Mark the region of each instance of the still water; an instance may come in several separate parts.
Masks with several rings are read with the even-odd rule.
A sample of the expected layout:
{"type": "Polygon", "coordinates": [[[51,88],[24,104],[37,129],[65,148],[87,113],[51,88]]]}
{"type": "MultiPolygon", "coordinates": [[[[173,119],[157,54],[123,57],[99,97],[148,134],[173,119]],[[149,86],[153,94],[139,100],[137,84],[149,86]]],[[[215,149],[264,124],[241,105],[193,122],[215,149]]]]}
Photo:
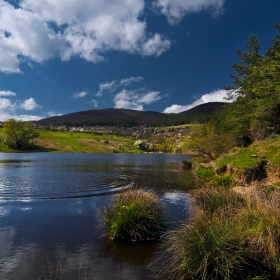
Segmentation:
{"type": "MultiPolygon", "coordinates": [[[[142,186],[155,189],[166,206],[166,218],[168,222],[168,228],[171,229],[187,217],[187,205],[189,198],[189,190],[195,186],[195,179],[189,170],[184,170],[182,163],[188,156],[159,154],[155,155],[119,154],[54,154],[44,153],[10,154],[0,153],[0,279],[6,280],[29,279],[49,279],[49,270],[59,271],[65,280],[88,279],[130,279],[156,279],[155,275],[160,266],[160,262],[156,260],[161,256],[160,242],[150,243],[132,243],[114,242],[109,244],[101,239],[97,229],[98,219],[97,215],[101,208],[107,205],[115,194],[133,186],[142,186]]],[[[63,279],[60,275],[57,279],[63,279]]]]}

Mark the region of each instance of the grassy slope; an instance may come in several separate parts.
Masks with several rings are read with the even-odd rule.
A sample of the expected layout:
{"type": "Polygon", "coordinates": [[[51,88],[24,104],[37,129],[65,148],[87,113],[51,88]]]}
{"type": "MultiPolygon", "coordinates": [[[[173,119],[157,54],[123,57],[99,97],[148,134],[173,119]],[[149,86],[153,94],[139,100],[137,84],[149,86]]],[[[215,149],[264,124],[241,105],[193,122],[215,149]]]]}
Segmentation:
{"type": "Polygon", "coordinates": [[[217,160],[217,166],[224,166],[228,164],[232,164],[233,166],[239,168],[245,168],[252,167],[262,160],[267,160],[271,162],[274,166],[280,166],[280,135],[276,136],[270,137],[262,141],[255,143],[248,147],[244,148],[233,148],[229,154],[217,160]]]}
{"type": "MultiPolygon", "coordinates": [[[[129,138],[117,136],[107,135],[96,135],[89,133],[70,133],[69,131],[65,132],[57,132],[46,130],[38,130],[40,134],[39,138],[34,140],[34,143],[37,147],[31,151],[44,152],[58,152],[89,153],[110,153],[114,152],[135,153],[139,153],[141,152],[138,148],[133,146],[135,141],[135,140],[129,138]]],[[[0,152],[14,152],[14,150],[8,149],[6,145],[0,142],[0,152]]]]}

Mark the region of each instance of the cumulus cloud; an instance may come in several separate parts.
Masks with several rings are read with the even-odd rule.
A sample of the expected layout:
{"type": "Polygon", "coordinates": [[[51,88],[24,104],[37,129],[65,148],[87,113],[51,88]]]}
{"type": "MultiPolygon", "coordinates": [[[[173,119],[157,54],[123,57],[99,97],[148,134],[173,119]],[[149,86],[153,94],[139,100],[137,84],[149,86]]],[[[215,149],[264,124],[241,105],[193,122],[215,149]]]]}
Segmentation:
{"type": "Polygon", "coordinates": [[[140,93],[137,91],[131,91],[123,90],[117,94],[114,99],[115,107],[116,108],[121,108],[137,110],[143,111],[143,105],[146,104],[150,104],[157,101],[161,99],[160,92],[156,92],[140,93]]]}
{"type": "Polygon", "coordinates": [[[86,91],[84,91],[77,93],[73,94],[73,98],[76,99],[84,97],[88,94],[87,93],[86,91]]]}
{"type": "Polygon", "coordinates": [[[6,98],[0,98],[0,111],[1,119],[0,121],[3,121],[9,119],[13,114],[15,110],[16,106],[16,104],[11,102],[12,101],[6,98]]]}
{"type": "Polygon", "coordinates": [[[34,98],[30,98],[26,100],[20,104],[20,108],[26,110],[34,110],[36,108],[41,107],[38,105],[37,104],[34,98]]]}
{"type": "Polygon", "coordinates": [[[207,9],[211,10],[213,16],[217,16],[223,12],[223,7],[225,0],[156,0],[152,2],[152,6],[158,11],[167,17],[169,24],[173,25],[179,23],[186,14],[191,13],[196,13],[201,11],[207,9]]]}
{"type": "Polygon", "coordinates": [[[0,91],[0,96],[16,96],[16,93],[11,91],[0,91]]]}
{"type": "Polygon", "coordinates": [[[147,24],[144,19],[139,17],[143,14],[145,6],[145,0],[139,0],[90,1],[86,0],[23,0],[19,2],[19,8],[12,5],[4,0],[0,0],[0,71],[8,73],[20,73],[20,63],[24,62],[32,61],[40,63],[55,57],[59,57],[64,60],[69,60],[73,56],[82,58],[95,63],[104,60],[105,53],[112,50],[125,52],[147,56],[159,56],[170,48],[171,42],[163,36],[157,33],[152,34],[147,31],[147,24]]]}
{"type": "Polygon", "coordinates": [[[10,100],[6,98],[0,98],[0,121],[5,121],[11,118],[15,119],[19,119],[24,121],[33,120],[38,120],[44,118],[43,116],[30,115],[18,114],[16,113],[16,109],[23,107],[27,107],[22,109],[28,110],[32,110],[31,108],[35,106],[34,103],[35,102],[37,108],[38,106],[33,98],[28,99],[32,101],[27,102],[25,102],[29,100],[24,101],[19,107],[16,101],[14,103],[10,100]],[[26,109],[27,108],[29,108],[30,109],[26,109]]]}
{"type": "Polygon", "coordinates": [[[169,107],[168,107],[162,112],[167,113],[179,113],[190,109],[201,104],[207,103],[210,102],[231,102],[231,101],[226,99],[228,91],[226,90],[216,90],[218,91],[214,91],[208,94],[202,95],[199,99],[195,101],[191,104],[187,105],[180,105],[174,104],[169,107]]]}

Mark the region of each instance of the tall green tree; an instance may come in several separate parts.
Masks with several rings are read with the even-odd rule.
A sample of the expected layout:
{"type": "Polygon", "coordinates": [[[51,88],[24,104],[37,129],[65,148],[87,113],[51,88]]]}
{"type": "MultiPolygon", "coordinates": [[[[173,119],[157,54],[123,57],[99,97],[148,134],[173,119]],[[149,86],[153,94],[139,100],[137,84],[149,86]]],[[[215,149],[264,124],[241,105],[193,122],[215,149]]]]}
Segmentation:
{"type": "Polygon", "coordinates": [[[239,63],[233,64],[233,67],[237,74],[232,76],[233,80],[233,85],[225,88],[229,90],[229,99],[235,100],[232,105],[232,115],[229,116],[239,123],[240,130],[245,135],[249,133],[256,140],[262,140],[267,134],[268,130],[280,131],[280,34],[280,25],[275,25],[279,33],[272,40],[273,44],[263,56],[259,53],[261,46],[259,39],[255,35],[251,35],[248,44],[246,44],[247,51],[243,52],[240,48],[236,51],[240,59],[239,63]]]}
{"type": "Polygon", "coordinates": [[[30,140],[31,140],[39,136],[39,134],[35,129],[31,121],[27,122],[24,122],[20,120],[10,119],[5,122],[4,123],[2,133],[4,142],[11,148],[17,149],[19,150],[23,150],[27,149],[30,145],[30,140]]]}

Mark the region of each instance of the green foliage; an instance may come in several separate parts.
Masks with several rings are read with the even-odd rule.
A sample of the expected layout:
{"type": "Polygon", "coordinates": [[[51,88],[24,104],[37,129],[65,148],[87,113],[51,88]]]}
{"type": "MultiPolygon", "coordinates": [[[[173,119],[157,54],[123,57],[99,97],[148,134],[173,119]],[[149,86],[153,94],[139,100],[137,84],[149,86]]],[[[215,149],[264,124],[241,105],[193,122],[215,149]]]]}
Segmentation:
{"type": "Polygon", "coordinates": [[[162,230],[163,206],[156,194],[152,191],[146,191],[139,189],[130,189],[115,196],[109,206],[105,207],[100,215],[101,215],[101,227],[105,230],[105,235],[112,239],[135,240],[146,240],[150,238],[158,238],[162,230]]]}
{"type": "Polygon", "coordinates": [[[227,152],[235,146],[247,146],[254,142],[265,139],[271,132],[280,133],[280,25],[275,25],[278,33],[272,40],[273,44],[263,56],[259,53],[261,46],[259,39],[254,35],[250,35],[248,44],[245,45],[246,49],[244,52],[240,47],[237,51],[240,61],[232,66],[236,73],[235,75],[231,75],[233,79],[233,85],[224,88],[228,90],[228,99],[234,101],[218,109],[211,117],[209,122],[196,131],[192,140],[189,144],[189,148],[202,154],[207,156],[211,159],[215,159],[217,156],[227,152]]]}
{"type": "Polygon", "coordinates": [[[30,145],[30,140],[31,140],[38,137],[39,135],[38,131],[34,129],[32,122],[23,122],[20,120],[9,119],[4,123],[2,132],[3,134],[3,139],[6,144],[7,144],[9,148],[11,148],[19,150],[26,150],[30,145]]]}
{"type": "Polygon", "coordinates": [[[248,147],[244,148],[235,148],[230,151],[227,155],[220,158],[216,160],[216,166],[219,167],[225,166],[230,164],[232,167],[241,168],[248,168],[256,166],[260,162],[265,160],[271,162],[275,166],[280,166],[280,148],[279,150],[280,142],[280,136],[273,136],[275,137],[270,137],[262,141],[257,142],[248,147]]]}
{"type": "Polygon", "coordinates": [[[186,116],[170,115],[169,115],[152,122],[148,123],[148,126],[152,127],[165,126],[170,126],[186,124],[192,124],[196,123],[200,124],[208,122],[211,116],[211,113],[207,114],[204,114],[202,113],[200,114],[186,116]]]}
{"type": "MultiPolygon", "coordinates": [[[[122,147],[120,152],[127,153],[141,153],[142,151],[133,146],[135,141],[132,139],[127,137],[117,136],[118,137],[103,135],[95,135],[91,133],[83,132],[85,133],[74,132],[43,130],[37,130],[40,134],[38,138],[34,141],[34,146],[32,146],[32,151],[41,152],[59,152],[82,153],[111,153],[115,150],[116,151],[120,151],[120,146],[122,147]],[[106,140],[107,144],[104,143],[106,140]]],[[[5,152],[10,152],[5,145],[0,142],[0,151],[5,152]]]]}
{"type": "Polygon", "coordinates": [[[205,180],[203,181],[208,181],[212,180],[215,175],[214,173],[214,169],[212,168],[200,168],[196,173],[197,177],[200,179],[205,180]]]}
{"type": "Polygon", "coordinates": [[[214,185],[220,186],[224,186],[224,187],[228,186],[232,186],[234,183],[234,181],[232,177],[231,176],[223,175],[217,175],[213,177],[211,181],[214,185]]]}
{"type": "Polygon", "coordinates": [[[208,157],[212,160],[219,154],[225,153],[235,146],[236,142],[232,133],[226,133],[216,134],[217,126],[213,125],[209,122],[210,123],[202,125],[197,127],[193,136],[187,144],[188,148],[194,151],[196,151],[208,157]]]}

